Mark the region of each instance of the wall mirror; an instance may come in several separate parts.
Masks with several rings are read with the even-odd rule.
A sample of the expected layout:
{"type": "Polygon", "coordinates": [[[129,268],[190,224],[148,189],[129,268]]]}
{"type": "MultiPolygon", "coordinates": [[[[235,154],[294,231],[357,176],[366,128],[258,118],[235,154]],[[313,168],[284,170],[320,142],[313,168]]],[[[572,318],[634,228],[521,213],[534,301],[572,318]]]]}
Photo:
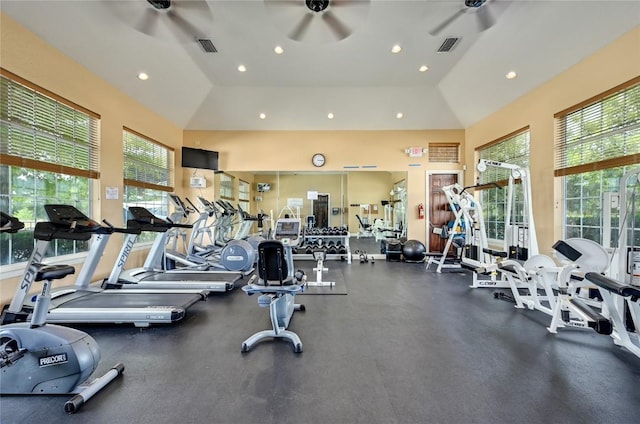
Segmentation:
{"type": "Polygon", "coordinates": [[[299,213],[305,225],[319,228],[334,227],[348,227],[351,238],[352,250],[360,248],[372,253],[378,253],[381,238],[392,236],[406,236],[406,215],[407,207],[406,184],[406,172],[374,171],[339,171],[335,172],[299,171],[254,172],[251,185],[251,212],[256,213],[260,210],[276,219],[283,213],[299,213]]]}

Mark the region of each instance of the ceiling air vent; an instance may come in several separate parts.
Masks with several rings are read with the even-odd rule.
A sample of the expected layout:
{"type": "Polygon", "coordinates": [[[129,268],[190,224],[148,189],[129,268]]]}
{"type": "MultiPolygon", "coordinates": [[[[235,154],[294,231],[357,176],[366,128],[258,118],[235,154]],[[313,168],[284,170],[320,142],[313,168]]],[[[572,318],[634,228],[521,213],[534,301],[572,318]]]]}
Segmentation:
{"type": "Polygon", "coordinates": [[[202,46],[203,50],[208,53],[215,53],[218,51],[217,50],[214,45],[210,39],[197,39],[198,43],[202,46]]]}
{"type": "Polygon", "coordinates": [[[438,48],[437,52],[450,52],[459,40],[461,38],[457,37],[449,37],[451,38],[446,38],[439,48],[438,48]]]}

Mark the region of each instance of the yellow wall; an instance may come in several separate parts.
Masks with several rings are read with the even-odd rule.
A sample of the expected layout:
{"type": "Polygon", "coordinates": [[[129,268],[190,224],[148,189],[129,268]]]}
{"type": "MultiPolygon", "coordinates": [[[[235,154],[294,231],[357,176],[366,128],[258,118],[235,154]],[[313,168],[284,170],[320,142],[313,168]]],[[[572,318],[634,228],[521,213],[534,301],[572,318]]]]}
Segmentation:
{"type": "MultiPolygon", "coordinates": [[[[531,127],[531,164],[535,211],[541,247],[543,251],[559,236],[560,220],[557,216],[557,194],[554,200],[547,194],[554,185],[552,158],[553,152],[553,114],[640,74],[640,27],[503,109],[466,130],[366,131],[184,131],[127,96],[61,53],[5,15],[0,14],[0,54],[2,67],[26,79],[101,115],[101,178],[93,195],[95,219],[107,219],[116,225],[121,223],[122,200],[105,200],[102,195],[106,187],[117,187],[122,196],[122,127],[126,126],[176,149],[176,164],[180,163],[179,147],[183,145],[219,151],[221,169],[252,184],[252,199],[255,195],[255,183],[263,178],[252,174],[258,171],[318,171],[309,162],[313,153],[322,152],[328,159],[323,171],[345,171],[346,167],[357,166],[363,177],[367,175],[361,166],[375,166],[375,171],[394,171],[391,183],[406,171],[408,197],[408,236],[425,242],[426,220],[417,220],[416,204],[425,203],[426,171],[453,171],[463,166],[448,164],[429,164],[426,159],[409,158],[403,150],[413,146],[426,147],[430,142],[461,143],[465,165],[475,163],[474,148],[526,125],[531,127]]],[[[190,196],[201,194],[210,199],[216,198],[213,173],[205,174],[211,184],[204,190],[190,189],[188,179],[194,171],[177,168],[175,185],[177,194],[190,196]]],[[[106,277],[115,259],[121,238],[114,237],[99,268],[96,278],[106,277]]],[[[6,303],[13,294],[18,278],[4,278],[1,282],[0,302],[6,303]]],[[[474,181],[473,166],[468,166],[465,181],[474,181]]],[[[354,181],[349,180],[346,189],[355,196],[354,181]]],[[[137,267],[141,259],[138,253],[128,265],[137,267]]],[[[383,200],[375,196],[370,202],[383,200]]],[[[354,225],[350,216],[350,228],[354,225]]]]}
{"type": "MultiPolygon", "coordinates": [[[[37,37],[4,14],[0,14],[0,65],[7,70],[54,93],[74,102],[100,115],[100,138],[101,142],[100,163],[101,177],[92,195],[93,204],[97,206],[93,212],[94,219],[99,220],[106,219],[114,225],[122,225],[123,162],[122,147],[122,127],[125,126],[174,148],[179,148],[182,144],[182,130],[116,89],[37,37]],[[105,187],[118,187],[120,197],[116,200],[107,200],[103,198],[105,187]]],[[[106,277],[114,262],[122,241],[122,237],[114,235],[97,271],[97,277],[106,277]]],[[[18,281],[17,277],[2,280],[0,287],[0,301],[5,304],[12,296],[18,281]]],[[[129,267],[140,264],[140,254],[130,257],[129,267]]],[[[176,187],[182,186],[182,173],[176,173],[176,187]]],[[[74,276],[72,276],[56,284],[72,284],[74,276]]]]}
{"type": "MultiPolygon", "coordinates": [[[[365,217],[368,213],[351,204],[372,204],[371,222],[378,218],[385,218],[381,200],[388,200],[394,183],[406,179],[406,172],[370,171],[360,171],[338,172],[281,171],[254,174],[246,172],[227,172],[235,178],[235,186],[237,194],[239,179],[251,183],[251,203],[250,212],[254,215],[261,211],[276,219],[286,205],[289,198],[302,199],[301,215],[303,219],[312,212],[312,201],[307,198],[307,191],[316,191],[321,194],[330,194],[329,216],[329,227],[347,225],[352,233],[358,232],[358,224],[355,214],[365,217]],[[258,193],[256,183],[268,183],[272,186],[269,192],[258,193]],[[332,208],[338,208],[341,212],[335,216],[332,212],[332,208]],[[262,200],[255,200],[258,195],[262,200]],[[377,206],[377,211],[374,210],[373,205],[377,206]]],[[[204,190],[184,186],[183,193],[197,205],[195,196],[202,196],[209,200],[217,199],[218,178],[208,171],[198,171],[198,175],[207,177],[208,186],[204,190]]],[[[185,173],[183,180],[186,186],[192,173],[185,173]]],[[[252,231],[258,231],[255,226],[252,231]]]]}
{"type": "MultiPolygon", "coordinates": [[[[425,188],[426,170],[459,170],[462,165],[452,164],[429,164],[426,158],[409,158],[405,151],[409,147],[416,146],[427,147],[429,143],[439,142],[464,144],[464,130],[416,130],[412,131],[184,131],[184,145],[220,152],[220,168],[228,172],[292,171],[319,171],[311,163],[312,154],[320,152],[326,155],[326,165],[319,170],[326,171],[341,172],[356,167],[358,172],[366,173],[368,169],[380,171],[406,172],[408,197],[408,238],[425,241],[426,227],[425,220],[419,220],[416,213],[412,213],[419,203],[425,203],[425,188]],[[371,166],[376,168],[361,168],[371,166]]],[[[355,223],[350,216],[350,228],[353,232],[355,223]]],[[[383,199],[376,195],[377,202],[383,199]]]]}
{"type": "Polygon", "coordinates": [[[375,220],[384,218],[384,209],[382,205],[382,200],[389,200],[394,181],[393,176],[397,173],[381,172],[364,172],[349,172],[348,200],[349,211],[348,215],[349,219],[349,229],[352,234],[357,232],[359,227],[356,215],[357,214],[362,218],[368,218],[369,224],[373,224],[375,220]],[[369,210],[355,206],[349,206],[353,204],[369,205],[369,210]]]}
{"type": "MultiPolygon", "coordinates": [[[[530,166],[534,213],[540,252],[549,254],[553,243],[561,237],[560,194],[559,184],[561,179],[554,179],[553,149],[554,141],[554,114],[640,75],[640,26],[605,48],[575,65],[555,78],[540,86],[506,107],[467,129],[466,134],[466,149],[464,155],[464,163],[471,164],[475,163],[474,152],[475,148],[526,126],[530,125],[530,166]]],[[[465,177],[465,181],[474,181],[474,167],[469,165],[465,177]]]]}

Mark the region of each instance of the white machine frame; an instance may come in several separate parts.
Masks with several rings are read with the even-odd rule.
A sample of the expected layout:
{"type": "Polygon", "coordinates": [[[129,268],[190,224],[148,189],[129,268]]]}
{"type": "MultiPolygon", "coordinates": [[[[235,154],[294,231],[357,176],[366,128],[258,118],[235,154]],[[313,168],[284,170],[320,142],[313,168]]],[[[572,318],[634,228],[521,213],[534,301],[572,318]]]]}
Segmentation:
{"type": "MultiPolygon", "coordinates": [[[[510,242],[515,241],[527,251],[527,259],[534,258],[539,255],[539,251],[532,205],[532,193],[530,181],[530,173],[528,169],[517,165],[503,162],[480,159],[477,165],[478,172],[483,173],[490,167],[495,167],[510,170],[507,188],[507,205],[505,213],[505,229],[502,249],[505,253],[510,254],[510,242]],[[524,216],[523,228],[512,223],[514,197],[516,180],[520,180],[523,190],[524,216]]],[[[541,304],[535,288],[548,275],[529,275],[529,270],[524,269],[518,260],[509,259],[500,261],[500,266],[483,250],[483,264],[479,264],[477,268],[493,276],[493,278],[482,280],[475,278],[472,287],[510,288],[517,306],[522,308],[526,304],[547,312],[546,307],[541,304]],[[519,288],[529,289],[530,297],[522,297],[519,292],[519,288]],[[502,267],[502,278],[496,279],[494,273],[502,267]]],[[[543,285],[548,301],[552,302],[548,287],[543,285]]],[[[482,212],[478,216],[483,219],[482,212]]]]}

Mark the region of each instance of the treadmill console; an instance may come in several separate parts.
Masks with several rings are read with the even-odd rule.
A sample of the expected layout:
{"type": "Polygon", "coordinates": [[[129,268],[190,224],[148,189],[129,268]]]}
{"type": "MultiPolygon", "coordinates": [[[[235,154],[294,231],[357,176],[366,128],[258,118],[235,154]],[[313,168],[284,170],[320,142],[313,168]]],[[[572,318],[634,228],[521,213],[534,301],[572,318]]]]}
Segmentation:
{"type": "Polygon", "coordinates": [[[274,239],[283,243],[283,245],[295,247],[300,244],[301,232],[301,223],[300,219],[290,218],[281,218],[277,220],[274,236],[274,239]]]}
{"type": "Polygon", "coordinates": [[[127,209],[131,218],[127,222],[127,228],[135,228],[144,231],[153,231],[160,232],[167,231],[171,228],[169,222],[154,215],[147,209],[143,207],[132,206],[127,209]]]}
{"type": "Polygon", "coordinates": [[[23,223],[16,218],[7,214],[3,212],[0,212],[0,232],[16,233],[17,232],[25,227],[24,223],[23,223]]]}
{"type": "Polygon", "coordinates": [[[180,197],[174,194],[169,194],[169,197],[171,201],[172,201],[177,212],[181,212],[185,217],[186,215],[187,207],[186,205],[180,197]]]}
{"type": "Polygon", "coordinates": [[[67,227],[75,231],[91,231],[102,226],[101,224],[88,217],[76,208],[74,206],[61,204],[45,204],[44,208],[50,221],[54,224],[67,227]]]}
{"type": "Polygon", "coordinates": [[[197,196],[197,198],[202,205],[206,208],[210,208],[213,209],[214,207],[210,201],[201,196],[197,196]]]}

